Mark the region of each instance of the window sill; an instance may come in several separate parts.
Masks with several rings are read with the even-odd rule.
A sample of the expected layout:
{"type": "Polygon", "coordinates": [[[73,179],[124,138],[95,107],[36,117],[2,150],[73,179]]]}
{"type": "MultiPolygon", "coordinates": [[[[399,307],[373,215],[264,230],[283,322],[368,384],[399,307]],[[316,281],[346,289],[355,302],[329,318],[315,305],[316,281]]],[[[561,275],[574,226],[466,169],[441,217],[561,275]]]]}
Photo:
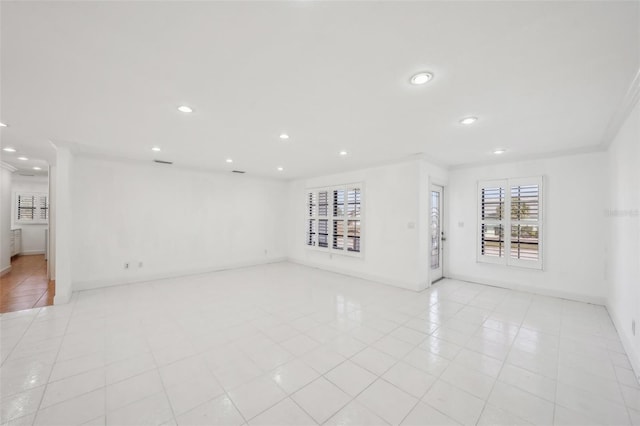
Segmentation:
{"type": "Polygon", "coordinates": [[[514,268],[532,270],[536,270],[543,271],[542,261],[526,261],[514,259],[507,263],[506,259],[502,258],[480,258],[476,260],[476,263],[481,264],[502,266],[508,268],[514,268]]]}
{"type": "Polygon", "coordinates": [[[308,246],[305,248],[310,251],[322,253],[326,253],[332,255],[337,255],[347,257],[359,258],[363,258],[364,256],[362,251],[358,252],[340,250],[328,248],[308,246]]]}

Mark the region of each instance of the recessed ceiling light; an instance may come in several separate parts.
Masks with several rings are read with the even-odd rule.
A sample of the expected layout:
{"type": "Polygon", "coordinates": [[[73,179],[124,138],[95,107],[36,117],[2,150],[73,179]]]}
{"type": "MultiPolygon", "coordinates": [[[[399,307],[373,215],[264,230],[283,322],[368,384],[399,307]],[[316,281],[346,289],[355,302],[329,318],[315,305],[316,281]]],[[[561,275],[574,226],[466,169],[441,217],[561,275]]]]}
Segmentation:
{"type": "Polygon", "coordinates": [[[36,166],[32,168],[34,169],[32,170],[41,170],[41,168],[36,166]]]}
{"type": "Polygon", "coordinates": [[[193,109],[191,107],[184,105],[182,105],[178,107],[178,110],[185,113],[189,113],[193,112],[193,109]]]}
{"type": "Polygon", "coordinates": [[[232,163],[234,161],[230,158],[227,158],[225,161],[228,163],[232,163]]]}
{"type": "Polygon", "coordinates": [[[499,155],[504,153],[507,151],[504,149],[497,149],[493,151],[494,154],[499,155]]]}
{"type": "Polygon", "coordinates": [[[429,72],[421,72],[412,76],[410,82],[415,85],[422,85],[428,82],[433,78],[433,74],[429,72]]]}
{"type": "Polygon", "coordinates": [[[281,133],[279,137],[284,140],[289,139],[289,135],[285,133],[281,133]]]}
{"type": "Polygon", "coordinates": [[[282,167],[277,167],[277,170],[281,172],[282,171],[285,169],[282,167]]]}
{"type": "Polygon", "coordinates": [[[17,159],[23,161],[27,161],[28,159],[27,157],[21,156],[19,157],[17,157],[17,159]]]}
{"type": "Polygon", "coordinates": [[[155,152],[159,152],[162,150],[160,149],[162,148],[155,146],[150,149],[155,152]]]}
{"type": "Polygon", "coordinates": [[[7,127],[7,125],[1,122],[0,123],[0,127],[7,127]]]}
{"type": "Polygon", "coordinates": [[[10,147],[6,147],[2,149],[4,150],[2,151],[11,152],[16,152],[16,149],[10,147]]]}
{"type": "Polygon", "coordinates": [[[339,154],[341,156],[345,156],[349,153],[346,151],[340,151],[339,154]]]}
{"type": "Polygon", "coordinates": [[[460,123],[464,125],[469,125],[475,123],[478,119],[477,117],[469,116],[470,117],[466,117],[460,120],[460,123]]]}

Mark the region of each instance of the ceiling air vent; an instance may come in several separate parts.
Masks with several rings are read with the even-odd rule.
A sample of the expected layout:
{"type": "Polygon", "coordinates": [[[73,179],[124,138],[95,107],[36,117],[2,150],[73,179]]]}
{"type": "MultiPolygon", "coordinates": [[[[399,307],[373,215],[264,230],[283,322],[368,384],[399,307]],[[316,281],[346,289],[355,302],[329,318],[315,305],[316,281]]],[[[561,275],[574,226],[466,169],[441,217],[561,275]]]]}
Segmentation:
{"type": "Polygon", "coordinates": [[[152,160],[155,162],[161,164],[165,164],[170,165],[174,163],[170,161],[156,160],[152,160]]]}
{"type": "Polygon", "coordinates": [[[247,172],[244,171],[238,170],[232,170],[233,173],[243,174],[247,172]]]}

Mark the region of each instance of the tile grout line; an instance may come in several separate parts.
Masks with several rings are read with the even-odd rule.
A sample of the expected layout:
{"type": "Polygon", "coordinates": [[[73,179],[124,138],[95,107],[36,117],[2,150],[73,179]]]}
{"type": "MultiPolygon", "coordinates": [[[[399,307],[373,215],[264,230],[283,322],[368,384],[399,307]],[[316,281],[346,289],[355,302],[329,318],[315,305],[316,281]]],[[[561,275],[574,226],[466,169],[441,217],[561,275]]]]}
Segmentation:
{"type": "MultiPolygon", "coordinates": [[[[559,344],[559,347],[556,361],[557,365],[556,375],[555,380],[555,391],[553,409],[553,419],[554,425],[556,422],[557,408],[558,404],[557,401],[560,382],[559,380],[560,360],[561,349],[559,344]]],[[[565,311],[566,307],[564,303],[562,305],[562,312],[560,322],[560,326],[558,335],[559,337],[559,341],[561,340],[563,335],[564,329],[565,315],[565,311]]]]}
{"type": "MultiPolygon", "coordinates": [[[[319,345],[312,349],[297,357],[294,356],[293,360],[297,360],[301,362],[313,370],[317,373],[319,373],[319,376],[295,391],[291,393],[288,393],[283,389],[276,383],[279,389],[283,390],[286,396],[271,406],[262,411],[254,416],[248,420],[244,420],[247,422],[254,419],[258,416],[262,414],[281,402],[286,399],[290,399],[306,413],[313,421],[317,423],[314,417],[309,413],[301,406],[295,400],[292,396],[296,393],[309,386],[320,378],[324,378],[337,387],[342,391],[339,387],[332,382],[326,377],[323,375],[327,373],[320,373],[312,367],[307,364],[302,358],[304,355],[309,353],[320,347],[325,345],[329,342],[319,342],[304,333],[301,332],[297,334],[303,334],[313,340],[317,342],[319,345]]],[[[345,405],[340,407],[330,418],[347,405],[352,401],[350,399],[345,405]]],[[[330,371],[342,364],[349,359],[345,357],[346,358],[337,365],[329,370],[330,371]]],[[[278,366],[273,369],[268,371],[267,374],[285,364],[286,362],[278,366]]],[[[327,325],[334,320],[330,320],[319,325],[319,326],[323,325],[327,325]]],[[[241,413],[243,416],[244,419],[244,415],[241,413]]],[[[287,350],[283,348],[285,351],[287,350]]],[[[270,376],[266,376],[270,378],[270,376]]],[[[309,315],[315,315],[311,314],[309,315]]],[[[340,333],[343,334],[345,333],[340,333]]],[[[248,383],[251,381],[247,382],[248,383]]]]}
{"type": "MultiPolygon", "coordinates": [[[[454,358],[456,358],[463,349],[472,350],[466,347],[466,344],[471,337],[468,338],[464,345],[459,345],[456,343],[451,342],[445,339],[442,339],[432,334],[437,331],[443,327],[449,319],[453,319],[454,316],[467,307],[471,307],[478,308],[473,305],[469,305],[469,302],[466,303],[453,300],[450,302],[462,304],[464,306],[459,309],[455,313],[450,316],[450,318],[446,318],[443,322],[438,324],[438,327],[432,331],[429,335],[431,337],[445,341],[445,342],[453,344],[460,347],[460,350],[456,354],[454,358]]],[[[444,413],[422,399],[429,393],[429,392],[435,383],[439,380],[443,380],[441,377],[446,371],[451,364],[456,359],[450,359],[439,354],[435,354],[447,360],[447,365],[440,374],[435,376],[436,380],[419,400],[419,402],[416,406],[421,402],[422,402],[431,408],[439,412],[451,420],[451,418],[448,414],[444,413]]],[[[485,319],[478,326],[474,332],[474,333],[480,330],[480,329],[484,323],[485,319]]],[[[470,395],[476,396],[468,392],[453,385],[457,389],[470,395]]],[[[404,421],[411,412],[409,412],[402,421],[404,421]]],[[[475,299],[479,295],[477,295],[471,300],[475,299]]],[[[445,383],[450,383],[444,380],[445,383]]],[[[452,419],[456,422],[457,420],[452,419]]],[[[429,308],[432,306],[430,304],[429,308]]],[[[429,351],[427,352],[434,353],[429,351]]],[[[452,293],[456,293],[455,291],[452,293]]],[[[441,302],[437,302],[437,304],[441,302]]]]}
{"type": "MultiPolygon", "coordinates": [[[[353,397],[347,393],[334,383],[327,377],[325,375],[329,372],[333,370],[352,358],[354,356],[370,347],[370,345],[359,351],[355,354],[348,358],[344,357],[345,359],[325,373],[320,373],[314,369],[301,359],[304,355],[294,358],[294,360],[298,360],[306,365],[310,368],[316,371],[320,375],[310,382],[293,392],[289,394],[285,393],[286,396],[273,405],[264,410],[257,414],[249,420],[251,420],[272,408],[281,402],[285,399],[289,398],[305,412],[309,417],[315,421],[315,418],[308,413],[305,409],[298,404],[292,396],[296,393],[309,386],[320,378],[323,378],[333,385],[340,389],[344,393],[350,397],[350,399],[329,417],[325,422],[327,421],[350,403],[355,400],[355,398],[363,392],[374,383],[379,378],[383,378],[380,376],[376,376],[376,380],[375,380],[364,389],[357,395],[353,397]]],[[[375,341],[374,342],[378,341],[387,335],[401,326],[399,325],[387,333],[375,341]]],[[[320,324],[321,325],[327,325],[334,320],[330,320],[320,324]]],[[[325,345],[329,342],[318,342],[320,347],[325,345]]],[[[317,348],[317,347],[306,352],[309,353],[317,348]]],[[[346,335],[348,332],[341,332],[342,335],[346,335]]],[[[331,341],[334,340],[341,335],[329,340],[331,341]]],[[[392,366],[385,370],[388,371],[392,366]]],[[[350,336],[357,340],[359,340],[352,336],[350,336]]],[[[400,361],[398,360],[393,365],[400,361]]],[[[307,334],[303,333],[298,333],[301,334],[307,334]]],[[[309,337],[313,340],[315,339],[309,337]]],[[[280,389],[282,387],[278,386],[280,389]]],[[[341,330],[335,329],[339,331],[341,330]]]]}
{"type": "MultiPolygon", "coordinates": [[[[101,368],[105,368],[105,385],[99,388],[84,392],[71,398],[62,400],[49,406],[42,408],[47,409],[61,404],[71,400],[72,399],[84,396],[88,394],[104,388],[106,393],[106,389],[109,385],[106,382],[106,367],[115,363],[128,360],[140,355],[134,355],[134,356],[107,364],[101,367],[97,367],[66,376],[54,381],[47,381],[46,386],[53,383],[57,383],[61,381],[80,376],[81,375],[92,372],[101,368]]],[[[139,376],[159,368],[155,367],[114,382],[110,385],[114,385],[139,376]]],[[[157,394],[160,392],[158,392],[141,398],[126,404],[119,409],[157,394]]],[[[95,354],[98,352],[92,352],[85,355],[65,360],[63,362],[71,361],[86,356],[95,354]]],[[[106,394],[105,395],[105,418],[107,413],[106,406],[106,394]]],[[[50,377],[53,371],[53,369],[49,376],[50,377]]]]}
{"type": "MultiPolygon", "coordinates": [[[[222,384],[218,378],[214,373],[210,367],[208,363],[205,362],[205,366],[207,370],[215,380],[217,385],[223,390],[223,395],[230,401],[234,408],[240,415],[243,420],[245,425],[248,424],[248,420],[246,419],[244,415],[239,409],[236,404],[229,395],[228,391],[222,384]]],[[[210,399],[188,411],[180,415],[186,414],[207,403],[214,400],[219,397],[218,396],[210,399]]],[[[176,419],[176,423],[178,423],[177,418],[176,419]]]]}
{"type": "Polygon", "coordinates": [[[71,319],[76,308],[76,305],[74,301],[69,318],[70,318],[65,327],[65,331],[63,335],[63,338],[57,351],[52,368],[47,378],[47,381],[41,397],[33,420],[32,425],[34,425],[38,417],[38,413],[40,412],[41,406],[45,396],[47,390],[49,386],[50,380],[54,370],[56,362],[61,350],[62,350],[62,346],[64,342],[64,338],[71,322],[71,319]]]}
{"type": "MultiPolygon", "coordinates": [[[[436,379],[429,387],[424,393],[421,397],[419,397],[417,402],[409,411],[403,418],[399,423],[400,424],[406,420],[407,418],[415,409],[417,407],[422,403],[426,405],[432,409],[438,412],[447,418],[452,420],[457,423],[457,420],[452,419],[448,414],[444,413],[424,400],[425,397],[433,387],[438,380],[442,380],[441,377],[448,368],[453,361],[446,358],[444,359],[447,359],[448,363],[447,367],[442,371],[440,375],[434,376],[436,379]]],[[[437,337],[433,336],[433,332],[434,334],[440,327],[435,328],[430,334],[428,334],[429,337],[433,337],[437,339],[437,337]]],[[[484,323],[484,321],[480,325],[476,331],[480,329],[484,323]]],[[[466,346],[461,346],[461,350],[462,349],[466,348],[466,346]]],[[[465,304],[466,307],[471,306],[473,306],[468,304],[465,304]]],[[[423,342],[417,346],[419,348],[420,346],[423,342]]],[[[460,310],[464,309],[465,308],[461,308],[460,310]]],[[[431,306],[430,304],[429,309],[431,306]]],[[[460,389],[463,391],[465,390],[460,389]]],[[[446,319],[445,322],[446,324],[446,319]]]]}
{"type": "MultiPolygon", "coordinates": [[[[0,366],[3,366],[6,362],[10,360],[11,356],[15,350],[18,345],[22,342],[22,340],[27,332],[28,331],[35,320],[40,311],[38,311],[38,314],[34,315],[22,334],[21,335],[17,342],[12,348],[7,355],[7,356],[4,361],[0,364],[0,366]]],[[[42,308],[37,308],[40,309],[42,308]]]]}
{"type": "MultiPolygon", "coordinates": [[[[392,384],[382,376],[403,360],[398,358],[372,346],[375,343],[388,336],[394,337],[390,334],[404,326],[404,324],[413,319],[418,318],[418,316],[413,316],[401,323],[397,323],[391,320],[386,320],[398,324],[397,327],[391,329],[386,334],[382,334],[382,336],[370,343],[363,342],[348,333],[344,333],[366,345],[366,347],[348,357],[344,360],[320,376],[339,389],[344,393],[350,397],[347,403],[342,406],[327,419],[324,423],[328,421],[345,407],[353,402],[358,402],[357,397],[364,393],[368,389],[378,380],[382,380],[404,393],[415,398],[414,396],[399,388],[394,384],[392,384]],[[354,396],[352,396],[330,379],[327,374],[337,368],[341,365],[348,361],[354,362],[352,359],[357,355],[369,348],[376,350],[395,359],[395,362],[385,370],[382,374],[378,374],[362,366],[355,361],[355,364],[377,377],[373,381],[354,396]]],[[[317,378],[295,392],[296,393],[308,386],[318,379],[317,378]]],[[[407,414],[408,415],[418,403],[422,400],[418,397],[416,404],[407,414]]],[[[410,352],[419,347],[419,343],[418,345],[414,345],[410,352]]],[[[380,418],[379,414],[373,413],[375,416],[380,418]]],[[[365,324],[359,326],[368,328],[365,324]]],[[[371,411],[368,407],[364,406],[367,410],[371,411]]],[[[386,422],[386,418],[381,420],[386,422]]],[[[410,344],[412,343],[404,342],[410,344]]],[[[425,394],[429,391],[427,390],[425,394]]],[[[373,329],[376,331],[380,331],[373,329]]]]}
{"type": "MultiPolygon", "coordinates": [[[[513,348],[516,339],[520,332],[523,323],[533,303],[533,300],[530,300],[528,304],[527,309],[523,316],[521,321],[519,322],[518,331],[515,336],[513,341],[509,347],[509,351],[505,357],[501,362],[500,369],[497,374],[489,392],[483,402],[483,407],[475,423],[477,425],[482,417],[486,408],[489,403],[489,399],[491,396],[499,379],[501,373],[513,348]]],[[[492,310],[492,314],[496,312],[497,307],[492,310]]],[[[511,413],[515,416],[519,418],[521,416],[511,413]]]]}
{"type": "MultiPolygon", "coordinates": [[[[155,371],[157,374],[161,384],[162,388],[162,392],[169,406],[173,420],[177,423],[175,413],[165,386],[164,382],[160,373],[160,368],[156,356],[153,351],[151,347],[148,339],[145,334],[144,338],[150,353],[155,365],[155,368],[144,372],[139,374],[132,377],[136,377],[140,375],[148,373],[150,371],[155,371]]],[[[135,403],[139,402],[157,394],[151,394],[153,395],[148,395],[135,401],[132,401],[124,406],[113,410],[114,411],[120,410],[135,403]]],[[[108,414],[106,405],[107,403],[106,390],[105,386],[105,423],[108,424],[107,418],[108,414]]],[[[131,379],[130,378],[124,379],[126,380],[131,379]]],[[[160,392],[156,393],[159,394],[160,392]]]]}

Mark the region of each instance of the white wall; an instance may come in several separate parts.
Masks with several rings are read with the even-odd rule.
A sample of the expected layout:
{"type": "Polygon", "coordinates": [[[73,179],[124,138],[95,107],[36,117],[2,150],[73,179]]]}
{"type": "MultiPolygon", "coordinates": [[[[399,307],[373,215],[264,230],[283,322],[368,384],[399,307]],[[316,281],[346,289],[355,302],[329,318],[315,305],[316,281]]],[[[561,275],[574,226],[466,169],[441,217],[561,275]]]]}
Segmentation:
{"type": "Polygon", "coordinates": [[[607,194],[605,153],[592,153],[562,157],[450,170],[449,180],[448,203],[450,223],[446,256],[448,275],[455,278],[494,285],[604,304],[606,295],[604,262],[605,250],[604,208],[607,194]],[[478,180],[537,176],[544,175],[543,271],[476,262],[478,228],[477,207],[477,184],[478,180]]]}
{"type": "Polygon", "coordinates": [[[47,264],[48,268],[48,275],[50,280],[56,280],[56,225],[55,227],[57,205],[56,194],[57,190],[56,181],[58,170],[56,164],[50,164],[49,169],[49,221],[48,256],[48,260],[47,264]]]}
{"type": "MultiPolygon", "coordinates": [[[[55,285],[55,291],[54,304],[67,303],[71,298],[73,289],[72,276],[72,263],[73,225],[74,214],[72,206],[73,199],[71,182],[74,177],[74,158],[68,147],[56,147],[56,165],[50,169],[55,186],[52,192],[53,196],[52,208],[53,214],[50,218],[50,225],[54,232],[54,247],[52,259],[55,263],[54,269],[55,285]]],[[[101,241],[95,241],[97,246],[101,241]]]]}
{"type": "Polygon", "coordinates": [[[426,220],[421,220],[421,200],[424,201],[430,167],[444,172],[422,161],[415,161],[308,179],[292,181],[289,185],[289,259],[295,262],[377,281],[396,286],[416,290],[424,288],[428,279],[425,270],[428,259],[422,257],[421,240],[427,239],[426,220]],[[363,182],[362,257],[334,254],[307,247],[305,243],[306,215],[306,188],[330,186],[357,182],[363,182]]]}
{"type": "Polygon", "coordinates": [[[72,259],[72,278],[74,290],[213,270],[280,260],[286,258],[286,238],[287,224],[285,220],[286,182],[229,173],[211,173],[191,171],[165,165],[119,162],[83,157],[74,157],[72,187],[73,224],[72,259]],[[124,270],[124,262],[130,262],[130,269],[124,270]]]}
{"type": "MultiPolygon", "coordinates": [[[[48,224],[28,224],[16,222],[15,211],[12,210],[13,226],[22,229],[22,249],[21,254],[40,254],[45,252],[45,231],[48,227],[48,224]]],[[[49,190],[48,185],[48,178],[45,176],[22,176],[14,173],[12,181],[12,197],[17,193],[27,192],[48,194],[49,190]]],[[[12,198],[12,203],[15,203],[15,198],[12,198]]]]}
{"type": "Polygon", "coordinates": [[[10,271],[11,265],[10,239],[11,221],[11,185],[13,168],[0,162],[0,274],[10,271]]]}
{"type": "Polygon", "coordinates": [[[609,234],[607,264],[607,275],[608,291],[607,306],[636,372],[640,374],[640,223],[640,105],[636,105],[617,135],[608,152],[609,187],[607,203],[606,225],[609,234]],[[632,335],[631,326],[632,319],[636,321],[636,335],[632,335]]]}

